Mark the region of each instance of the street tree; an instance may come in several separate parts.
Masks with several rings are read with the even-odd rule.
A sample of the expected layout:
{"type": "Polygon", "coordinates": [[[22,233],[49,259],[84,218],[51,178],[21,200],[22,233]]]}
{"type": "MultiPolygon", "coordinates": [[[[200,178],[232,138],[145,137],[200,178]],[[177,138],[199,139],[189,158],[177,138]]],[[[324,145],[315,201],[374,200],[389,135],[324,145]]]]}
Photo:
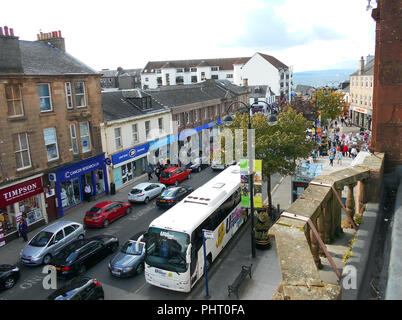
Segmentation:
{"type": "Polygon", "coordinates": [[[327,125],[328,121],[335,119],[341,115],[345,105],[344,94],[340,92],[331,91],[331,90],[320,89],[315,92],[313,97],[312,102],[316,107],[321,114],[321,121],[323,125],[327,125]]]}
{"type": "MultiPolygon", "coordinates": [[[[264,178],[267,182],[268,206],[272,209],[271,180],[271,175],[277,173],[283,176],[291,175],[295,172],[297,165],[296,160],[300,158],[306,158],[314,148],[314,143],[307,140],[305,132],[311,123],[288,105],[278,116],[277,122],[273,125],[267,121],[267,117],[260,113],[253,115],[251,119],[252,127],[255,131],[255,153],[256,159],[262,159],[262,169],[264,178]]],[[[233,122],[229,128],[233,130],[238,129],[248,129],[248,115],[237,113],[233,122]]],[[[243,130],[244,134],[243,141],[244,145],[242,150],[247,150],[247,130],[243,130]]]]}

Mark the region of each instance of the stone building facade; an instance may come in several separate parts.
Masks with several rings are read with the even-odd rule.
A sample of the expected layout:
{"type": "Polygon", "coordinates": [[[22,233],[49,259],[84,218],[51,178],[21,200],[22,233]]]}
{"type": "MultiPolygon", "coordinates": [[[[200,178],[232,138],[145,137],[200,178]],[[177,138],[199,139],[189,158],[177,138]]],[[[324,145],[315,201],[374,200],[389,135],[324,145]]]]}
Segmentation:
{"type": "MultiPolygon", "coordinates": [[[[38,35],[38,41],[22,41],[6,28],[0,30],[0,97],[0,193],[3,197],[0,207],[0,214],[6,216],[4,225],[11,233],[16,227],[20,216],[24,215],[29,219],[28,223],[34,226],[35,222],[47,222],[61,216],[68,207],[79,204],[83,199],[82,195],[83,183],[92,182],[93,194],[97,194],[97,180],[92,171],[84,169],[91,165],[94,170],[104,170],[104,163],[99,161],[99,166],[94,167],[91,158],[103,156],[100,135],[100,124],[103,120],[101,101],[100,74],[73,58],[64,51],[65,47],[61,32],[56,32],[38,35]],[[32,179],[36,179],[35,184],[38,188],[36,196],[30,198],[28,194],[15,198],[15,202],[6,201],[9,194],[24,193],[32,179]],[[76,175],[75,185],[67,188],[69,182],[65,177],[72,177],[71,172],[67,173],[67,166],[73,167],[82,162],[81,175],[76,175]],[[74,202],[68,202],[70,195],[74,196],[74,202]],[[55,178],[59,171],[60,179],[55,178]]],[[[106,185],[101,188],[103,193],[107,191],[106,185]]]]}

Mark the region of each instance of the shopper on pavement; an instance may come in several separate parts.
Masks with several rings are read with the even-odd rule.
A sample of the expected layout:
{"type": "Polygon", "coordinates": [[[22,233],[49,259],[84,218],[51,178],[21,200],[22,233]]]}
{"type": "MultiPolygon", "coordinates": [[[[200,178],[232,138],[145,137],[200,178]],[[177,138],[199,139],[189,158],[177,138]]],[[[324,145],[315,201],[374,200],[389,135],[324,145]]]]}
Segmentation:
{"type": "Polygon", "coordinates": [[[330,162],[330,165],[333,166],[334,157],[334,153],[331,151],[329,158],[330,162]]]}
{"type": "Polygon", "coordinates": [[[84,189],[84,194],[85,198],[87,201],[88,202],[92,201],[91,200],[92,191],[91,187],[87,182],[84,189]]]}
{"type": "Polygon", "coordinates": [[[341,152],[337,152],[337,164],[342,165],[342,153],[341,152]]]}
{"type": "Polygon", "coordinates": [[[150,166],[147,167],[148,181],[149,181],[153,178],[152,176],[153,170],[150,166]]]}
{"type": "Polygon", "coordinates": [[[18,229],[19,227],[19,232],[20,234],[23,238],[26,243],[28,240],[27,234],[28,232],[28,226],[26,221],[24,217],[22,215],[20,223],[18,229]]]}

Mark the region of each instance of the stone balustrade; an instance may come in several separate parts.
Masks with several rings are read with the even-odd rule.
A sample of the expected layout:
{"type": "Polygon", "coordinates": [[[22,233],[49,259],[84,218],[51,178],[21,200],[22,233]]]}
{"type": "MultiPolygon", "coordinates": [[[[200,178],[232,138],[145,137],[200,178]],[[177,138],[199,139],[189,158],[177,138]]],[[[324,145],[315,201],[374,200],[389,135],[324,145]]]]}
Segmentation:
{"type": "MultiPolygon", "coordinates": [[[[312,221],[322,240],[326,244],[332,243],[335,239],[343,233],[343,228],[353,227],[357,228],[354,222],[354,214],[362,215],[365,203],[378,201],[382,181],[384,165],[384,154],[376,153],[365,158],[362,164],[340,170],[330,174],[316,177],[304,192],[285,212],[308,218],[312,221]],[[347,186],[347,195],[345,207],[341,202],[342,190],[347,186]],[[341,210],[343,206],[346,211],[346,220],[341,222],[341,210]]],[[[271,299],[290,300],[324,299],[328,300],[341,299],[341,286],[323,282],[320,278],[319,270],[322,266],[319,255],[323,253],[313,232],[306,221],[281,216],[269,230],[269,235],[275,238],[282,277],[282,281],[271,299]]]]}

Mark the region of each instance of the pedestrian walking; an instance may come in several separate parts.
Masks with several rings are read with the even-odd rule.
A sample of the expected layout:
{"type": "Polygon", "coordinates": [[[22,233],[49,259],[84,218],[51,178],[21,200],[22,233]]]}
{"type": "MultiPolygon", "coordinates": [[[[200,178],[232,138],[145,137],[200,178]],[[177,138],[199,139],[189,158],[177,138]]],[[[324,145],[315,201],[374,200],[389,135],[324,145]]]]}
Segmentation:
{"type": "Polygon", "coordinates": [[[26,243],[28,240],[28,235],[27,237],[28,230],[28,226],[26,221],[24,217],[25,216],[21,216],[21,220],[19,226],[18,225],[18,230],[20,234],[23,238],[26,243]]]}
{"type": "Polygon", "coordinates": [[[337,164],[342,165],[342,154],[343,153],[339,152],[337,154],[337,164]]]}
{"type": "Polygon", "coordinates": [[[153,170],[150,166],[147,167],[148,181],[149,181],[153,178],[152,176],[153,170]]]}
{"type": "Polygon", "coordinates": [[[84,188],[84,192],[85,200],[86,198],[87,202],[90,202],[91,201],[92,189],[91,187],[87,182],[84,188]]]}
{"type": "Polygon", "coordinates": [[[318,148],[318,155],[320,158],[323,154],[323,146],[320,144],[318,148]]]}
{"type": "Polygon", "coordinates": [[[345,120],[343,116],[341,119],[341,126],[344,127],[345,120]]]}
{"type": "Polygon", "coordinates": [[[334,153],[332,152],[331,151],[329,158],[331,167],[332,166],[333,166],[334,157],[334,153]]]}
{"type": "Polygon", "coordinates": [[[158,182],[160,179],[161,170],[161,166],[158,162],[157,165],[155,169],[155,174],[157,177],[158,182]]]}
{"type": "Polygon", "coordinates": [[[353,146],[350,152],[351,154],[352,159],[354,159],[357,155],[357,148],[356,150],[355,146],[353,146]]]}
{"type": "Polygon", "coordinates": [[[346,144],[343,144],[342,151],[342,155],[345,156],[346,156],[348,152],[348,148],[346,144]]]}

